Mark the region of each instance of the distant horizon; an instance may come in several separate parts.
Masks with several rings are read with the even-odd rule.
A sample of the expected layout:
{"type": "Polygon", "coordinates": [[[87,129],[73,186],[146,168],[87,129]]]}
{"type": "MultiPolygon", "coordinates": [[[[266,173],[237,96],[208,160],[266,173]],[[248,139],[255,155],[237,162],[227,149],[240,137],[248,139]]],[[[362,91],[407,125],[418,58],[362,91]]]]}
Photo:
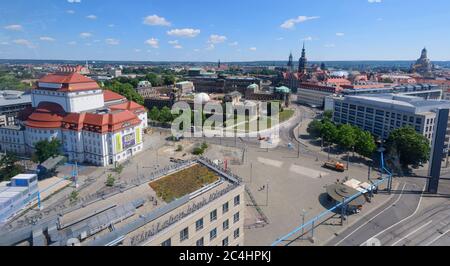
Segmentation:
{"type": "Polygon", "coordinates": [[[291,51],[297,61],[300,56],[302,44],[306,44],[307,58],[317,62],[356,61],[413,61],[419,58],[421,49],[426,46],[429,52],[428,57],[436,62],[450,61],[450,37],[448,33],[450,1],[446,0],[409,0],[407,5],[403,1],[381,0],[348,0],[344,1],[308,0],[230,0],[226,1],[210,0],[183,1],[169,0],[133,0],[132,4],[121,0],[93,1],[71,0],[17,0],[0,2],[0,58],[15,60],[22,58],[26,60],[64,60],[83,61],[90,57],[92,61],[173,62],[214,62],[220,59],[225,62],[286,61],[291,51]]]}

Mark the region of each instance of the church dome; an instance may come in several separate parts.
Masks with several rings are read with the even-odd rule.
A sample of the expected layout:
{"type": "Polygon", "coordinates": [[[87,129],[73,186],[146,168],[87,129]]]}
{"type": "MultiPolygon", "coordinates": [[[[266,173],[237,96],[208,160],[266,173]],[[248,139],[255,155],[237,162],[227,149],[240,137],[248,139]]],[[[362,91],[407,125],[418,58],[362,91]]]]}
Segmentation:
{"type": "Polygon", "coordinates": [[[202,104],[210,101],[210,98],[208,94],[204,93],[200,93],[196,94],[194,99],[195,103],[200,103],[202,104]]]}

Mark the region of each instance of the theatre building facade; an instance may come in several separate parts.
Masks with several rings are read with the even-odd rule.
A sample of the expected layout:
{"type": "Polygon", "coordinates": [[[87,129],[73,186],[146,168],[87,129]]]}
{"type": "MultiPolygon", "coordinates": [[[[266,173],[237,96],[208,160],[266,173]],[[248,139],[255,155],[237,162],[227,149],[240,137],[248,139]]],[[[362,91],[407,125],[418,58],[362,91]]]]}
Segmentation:
{"type": "Polygon", "coordinates": [[[143,150],[143,132],[147,125],[147,115],[146,110],[143,106],[131,101],[120,95],[110,91],[101,89],[95,81],[76,72],[60,72],[53,74],[49,74],[38,81],[37,87],[32,90],[32,106],[19,113],[19,125],[15,127],[0,127],[0,152],[12,152],[25,155],[31,155],[37,142],[44,140],[58,139],[62,144],[62,152],[70,161],[88,163],[100,166],[105,166],[126,160],[143,150]]]}

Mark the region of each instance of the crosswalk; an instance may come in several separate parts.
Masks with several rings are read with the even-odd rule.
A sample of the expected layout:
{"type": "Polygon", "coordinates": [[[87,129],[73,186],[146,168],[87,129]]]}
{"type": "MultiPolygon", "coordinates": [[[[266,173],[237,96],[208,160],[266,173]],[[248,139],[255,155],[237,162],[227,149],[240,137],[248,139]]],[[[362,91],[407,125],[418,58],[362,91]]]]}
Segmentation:
{"type": "MultiPolygon", "coordinates": [[[[309,177],[315,179],[324,177],[329,176],[329,173],[323,171],[319,171],[311,168],[294,164],[288,164],[286,168],[291,172],[302,176],[309,177]]],[[[283,162],[283,161],[270,159],[262,157],[257,157],[257,161],[262,164],[273,167],[280,168],[284,167],[287,163],[283,162]]]]}

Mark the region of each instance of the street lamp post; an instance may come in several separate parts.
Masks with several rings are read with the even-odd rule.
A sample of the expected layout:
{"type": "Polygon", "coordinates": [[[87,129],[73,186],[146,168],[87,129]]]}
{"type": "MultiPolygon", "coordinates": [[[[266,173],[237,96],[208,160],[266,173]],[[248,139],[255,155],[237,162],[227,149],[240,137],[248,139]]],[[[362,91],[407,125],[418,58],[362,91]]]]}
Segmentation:
{"type": "Polygon", "coordinates": [[[268,206],[269,200],[269,183],[267,180],[266,195],[266,206],[268,206]]]}

